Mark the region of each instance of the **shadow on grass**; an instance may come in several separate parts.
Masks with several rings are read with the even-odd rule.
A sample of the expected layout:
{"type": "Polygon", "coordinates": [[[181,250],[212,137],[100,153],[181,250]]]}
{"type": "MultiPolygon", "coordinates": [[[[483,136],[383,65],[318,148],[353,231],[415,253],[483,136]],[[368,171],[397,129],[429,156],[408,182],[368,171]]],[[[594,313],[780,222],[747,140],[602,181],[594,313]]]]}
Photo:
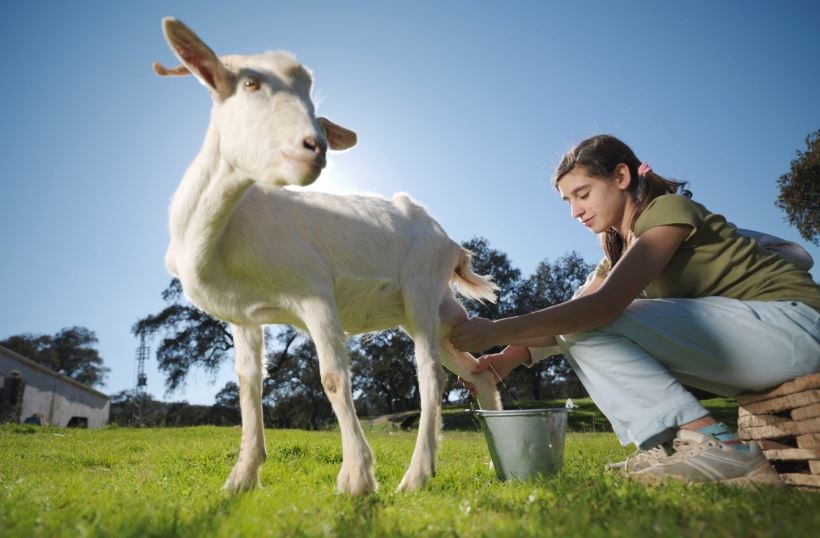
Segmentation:
{"type": "Polygon", "coordinates": [[[382,505],[380,498],[376,495],[367,495],[360,497],[348,498],[345,507],[337,513],[333,528],[336,534],[340,536],[361,536],[370,534],[375,525],[376,519],[382,505]]]}
{"type": "Polygon", "coordinates": [[[213,501],[194,513],[183,513],[181,507],[175,507],[172,513],[167,514],[163,517],[157,518],[155,514],[129,520],[125,528],[115,529],[114,535],[121,536],[146,537],[174,537],[209,536],[219,534],[219,529],[226,521],[230,521],[231,515],[237,505],[247,493],[229,494],[214,495],[213,501]]]}

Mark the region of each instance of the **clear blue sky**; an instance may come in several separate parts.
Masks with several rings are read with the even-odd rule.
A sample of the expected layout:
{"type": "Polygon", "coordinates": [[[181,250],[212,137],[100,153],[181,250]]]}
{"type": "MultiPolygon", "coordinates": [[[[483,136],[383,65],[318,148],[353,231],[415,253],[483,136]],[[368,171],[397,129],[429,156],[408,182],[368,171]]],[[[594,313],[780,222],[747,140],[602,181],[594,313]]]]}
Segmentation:
{"type": "MultiPolygon", "coordinates": [[[[204,137],[210,103],[206,91],[192,79],[159,79],[151,73],[150,62],[176,63],[161,34],[160,18],[172,14],[190,25],[218,53],[251,53],[274,49],[292,50],[315,74],[320,112],[359,133],[359,146],[335,157],[314,188],[335,191],[410,192],[460,241],[483,235],[528,275],[542,258],[554,259],[574,249],[591,262],[600,257],[595,238],[569,217],[568,210],[549,185],[550,172],[566,149],[583,137],[607,131],[622,138],[662,175],[688,180],[697,200],[743,227],[759,229],[805,244],[775,206],[776,182],[809,134],[820,127],[820,3],[813,1],[578,2],[425,1],[421,2],[231,2],[70,2],[16,2],[5,6],[0,24],[0,44],[4,53],[0,174],[0,339],[19,332],[50,333],[78,324],[97,332],[100,352],[111,372],[105,391],[112,393],[133,386],[137,342],[128,331],[136,319],[164,307],[160,294],[171,279],[163,267],[169,199],[204,137]]],[[[201,372],[171,398],[206,404],[233,374],[228,364],[213,383],[201,372]]],[[[151,361],[148,366],[150,393],[163,397],[163,379],[151,361]]],[[[814,258],[820,262],[820,249],[806,244],[814,258]]]]}

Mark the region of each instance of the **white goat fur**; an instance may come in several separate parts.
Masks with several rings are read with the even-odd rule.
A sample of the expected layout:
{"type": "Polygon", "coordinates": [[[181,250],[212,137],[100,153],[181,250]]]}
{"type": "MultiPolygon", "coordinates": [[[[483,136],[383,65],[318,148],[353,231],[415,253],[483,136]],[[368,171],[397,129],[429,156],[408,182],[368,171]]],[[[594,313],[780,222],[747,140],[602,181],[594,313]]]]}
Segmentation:
{"type": "Polygon", "coordinates": [[[457,352],[445,339],[449,327],[467,317],[454,298],[450,282],[467,296],[495,301],[495,287],[487,277],[477,276],[470,268],[470,253],[451,240],[436,222],[405,193],[388,200],[373,196],[345,196],[281,189],[286,184],[307,185],[316,179],[325,163],[325,149],[345,149],[355,144],[355,133],[316,116],[310,97],[311,75],[288,53],[217,57],[191,30],[175,19],[163,19],[165,38],[183,65],[171,70],[155,64],[158,75],[193,73],[212,92],[213,108],[203,147],[186,172],[170,206],[170,243],[165,260],[169,271],[180,279],[187,298],[201,309],[231,324],[236,352],[235,363],[240,385],[242,435],[239,457],[224,487],[228,490],[246,490],[259,484],[258,471],[266,457],[261,401],[264,360],[264,324],[288,323],[308,331],[317,348],[323,385],[341,427],[343,460],[337,483],[339,491],[357,495],[376,490],[372,452],[363,435],[353,405],[345,335],[400,326],[414,338],[420,390],[421,414],[417,444],[399,490],[417,490],[433,475],[438,438],[443,374],[440,363],[475,384],[480,405],[488,410],[501,408],[492,374],[471,374],[472,355],[457,352]]]}

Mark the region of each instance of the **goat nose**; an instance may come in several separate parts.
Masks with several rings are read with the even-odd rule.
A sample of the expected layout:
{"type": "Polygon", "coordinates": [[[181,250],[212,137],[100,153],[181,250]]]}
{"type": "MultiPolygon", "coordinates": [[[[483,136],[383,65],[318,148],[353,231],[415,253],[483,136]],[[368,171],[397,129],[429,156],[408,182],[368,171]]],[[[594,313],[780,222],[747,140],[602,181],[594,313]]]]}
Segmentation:
{"type": "Polygon", "coordinates": [[[314,136],[307,136],[303,141],[303,147],[317,155],[321,155],[325,154],[326,150],[326,146],[321,140],[314,136]]]}

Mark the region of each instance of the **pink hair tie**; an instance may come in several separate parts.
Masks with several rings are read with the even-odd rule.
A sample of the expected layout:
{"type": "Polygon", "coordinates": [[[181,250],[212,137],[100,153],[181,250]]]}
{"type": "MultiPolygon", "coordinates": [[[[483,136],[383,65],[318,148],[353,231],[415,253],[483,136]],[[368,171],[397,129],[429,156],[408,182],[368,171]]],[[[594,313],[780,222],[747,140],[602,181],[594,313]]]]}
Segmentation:
{"type": "Polygon", "coordinates": [[[645,175],[652,170],[650,166],[645,162],[642,162],[638,169],[638,174],[639,176],[643,176],[645,175]]]}

